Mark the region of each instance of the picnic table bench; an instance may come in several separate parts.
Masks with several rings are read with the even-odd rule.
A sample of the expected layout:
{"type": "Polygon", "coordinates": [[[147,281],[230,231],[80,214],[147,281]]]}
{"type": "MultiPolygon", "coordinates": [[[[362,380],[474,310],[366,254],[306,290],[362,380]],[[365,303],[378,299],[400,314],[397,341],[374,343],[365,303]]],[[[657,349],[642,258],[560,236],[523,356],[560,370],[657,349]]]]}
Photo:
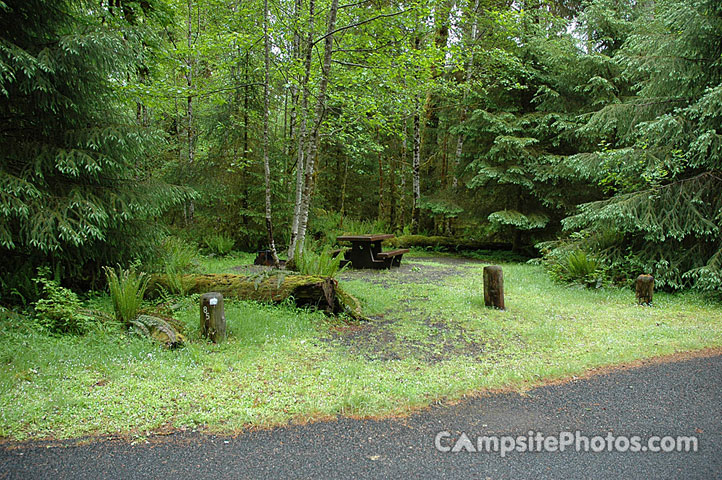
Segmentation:
{"type": "Polygon", "coordinates": [[[400,266],[403,254],[408,252],[408,249],[400,249],[382,252],[381,242],[387,239],[394,238],[394,234],[372,234],[370,235],[357,235],[341,236],[337,237],[337,241],[344,242],[349,242],[353,245],[345,254],[345,259],[350,262],[354,268],[388,269],[394,266],[400,266]]]}

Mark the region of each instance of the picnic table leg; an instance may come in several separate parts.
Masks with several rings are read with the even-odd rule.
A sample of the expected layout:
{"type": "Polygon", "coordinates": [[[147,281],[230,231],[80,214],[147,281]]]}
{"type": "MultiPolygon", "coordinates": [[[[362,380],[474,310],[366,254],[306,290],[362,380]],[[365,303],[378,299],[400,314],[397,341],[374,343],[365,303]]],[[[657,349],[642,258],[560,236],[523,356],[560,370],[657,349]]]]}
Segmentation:
{"type": "Polygon", "coordinates": [[[398,267],[400,267],[401,262],[403,254],[402,254],[392,257],[393,261],[392,265],[398,267]]]}
{"type": "Polygon", "coordinates": [[[371,251],[371,247],[368,243],[352,242],[352,246],[351,250],[347,252],[347,259],[351,261],[353,268],[359,269],[368,268],[374,268],[373,259],[371,251]]]}

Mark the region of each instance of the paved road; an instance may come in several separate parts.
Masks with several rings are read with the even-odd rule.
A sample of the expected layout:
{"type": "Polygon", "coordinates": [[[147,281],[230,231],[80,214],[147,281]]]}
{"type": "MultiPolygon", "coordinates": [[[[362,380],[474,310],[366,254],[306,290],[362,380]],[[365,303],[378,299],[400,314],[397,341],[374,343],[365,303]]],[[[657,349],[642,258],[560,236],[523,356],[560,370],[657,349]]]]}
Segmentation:
{"type": "Polygon", "coordinates": [[[722,356],[648,366],[531,390],[528,396],[502,394],[468,400],[456,405],[435,407],[403,419],[376,421],[347,419],[249,433],[233,438],[192,435],[172,435],[146,445],[132,446],[122,441],[107,441],[81,446],[50,447],[34,445],[8,449],[0,447],[0,478],[34,479],[155,478],[407,478],[722,478],[722,356]],[[549,435],[578,430],[587,437],[612,434],[646,437],[654,435],[697,436],[699,450],[695,453],[599,453],[567,451],[561,453],[513,452],[502,458],[499,453],[441,452],[434,447],[437,432],[449,431],[449,437],[440,438],[442,447],[455,446],[463,431],[474,443],[479,435],[528,435],[529,430],[549,435]]]}

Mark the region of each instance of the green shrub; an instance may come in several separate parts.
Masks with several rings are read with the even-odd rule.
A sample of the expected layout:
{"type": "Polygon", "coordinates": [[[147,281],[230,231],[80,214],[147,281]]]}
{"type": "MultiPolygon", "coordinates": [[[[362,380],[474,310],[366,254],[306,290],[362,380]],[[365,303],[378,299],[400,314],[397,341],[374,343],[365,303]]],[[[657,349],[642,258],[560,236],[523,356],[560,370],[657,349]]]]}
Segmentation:
{"type": "Polygon", "coordinates": [[[529,260],[528,257],[519,253],[508,250],[489,250],[481,249],[479,250],[469,251],[464,253],[465,257],[477,259],[490,262],[513,263],[521,263],[529,260]]]}
{"type": "Polygon", "coordinates": [[[198,254],[197,246],[174,236],[167,236],[161,245],[160,256],[161,266],[160,271],[167,271],[169,268],[174,271],[181,272],[186,272],[192,269],[195,265],[198,254]]]}
{"type": "Polygon", "coordinates": [[[311,249],[305,247],[302,254],[296,251],[295,261],[297,270],[301,273],[307,275],[316,275],[329,277],[333,277],[346,268],[340,266],[344,256],[340,254],[334,257],[330,248],[326,247],[321,253],[316,253],[311,249]]]}
{"type": "Polygon", "coordinates": [[[606,273],[601,262],[597,259],[582,249],[577,248],[569,250],[558,248],[550,251],[546,249],[542,264],[543,263],[554,279],[564,282],[576,283],[591,287],[593,286],[600,287],[606,278],[606,273]]]}
{"type": "Polygon", "coordinates": [[[589,278],[595,274],[599,267],[599,263],[585,252],[582,250],[576,250],[568,255],[564,264],[565,269],[569,278],[573,279],[584,280],[589,278]]]}
{"type": "Polygon", "coordinates": [[[168,293],[178,295],[185,296],[188,292],[193,284],[192,280],[184,279],[184,274],[170,265],[165,268],[165,273],[167,280],[168,293]]]}
{"type": "Polygon", "coordinates": [[[225,255],[231,252],[234,246],[234,241],[232,238],[222,234],[216,234],[208,236],[203,240],[210,252],[219,255],[225,255]]]}
{"type": "Polygon", "coordinates": [[[120,266],[117,270],[106,266],[104,269],[112,302],[117,320],[126,326],[130,326],[132,321],[138,316],[138,312],[142,303],[143,297],[150,278],[144,272],[138,273],[132,268],[124,271],[120,266]]]}
{"type": "Polygon", "coordinates": [[[44,328],[53,333],[66,334],[85,334],[95,322],[94,317],[84,309],[77,295],[72,291],[59,285],[58,281],[47,278],[49,273],[48,269],[39,269],[39,276],[33,280],[42,288],[42,298],[33,304],[39,324],[44,328]]]}
{"type": "Polygon", "coordinates": [[[306,237],[312,239],[322,245],[330,246],[336,244],[336,237],[343,235],[357,235],[375,233],[390,233],[390,228],[386,222],[378,219],[372,220],[360,220],[347,216],[343,216],[338,212],[331,212],[321,209],[316,209],[313,216],[310,218],[306,237]]]}

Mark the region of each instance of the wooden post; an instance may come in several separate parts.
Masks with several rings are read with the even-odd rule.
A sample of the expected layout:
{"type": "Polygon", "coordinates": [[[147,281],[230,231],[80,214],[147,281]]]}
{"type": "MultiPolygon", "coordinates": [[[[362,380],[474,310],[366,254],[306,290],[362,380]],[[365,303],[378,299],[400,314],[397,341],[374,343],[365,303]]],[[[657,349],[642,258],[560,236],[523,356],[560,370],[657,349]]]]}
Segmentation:
{"type": "Polygon", "coordinates": [[[652,303],[654,288],[654,279],[652,275],[643,274],[639,276],[636,280],[635,284],[636,290],[636,295],[637,301],[639,305],[651,305],[652,303]]]}
{"type": "Polygon", "coordinates": [[[219,343],[226,339],[226,321],[224,311],[224,307],[223,296],[217,292],[210,292],[201,295],[200,314],[200,322],[201,336],[209,339],[215,343],[219,343]]]}
{"type": "Polygon", "coordinates": [[[503,310],[505,309],[504,301],[503,280],[503,274],[501,266],[486,266],[483,270],[484,294],[484,299],[485,305],[503,310]]]}

